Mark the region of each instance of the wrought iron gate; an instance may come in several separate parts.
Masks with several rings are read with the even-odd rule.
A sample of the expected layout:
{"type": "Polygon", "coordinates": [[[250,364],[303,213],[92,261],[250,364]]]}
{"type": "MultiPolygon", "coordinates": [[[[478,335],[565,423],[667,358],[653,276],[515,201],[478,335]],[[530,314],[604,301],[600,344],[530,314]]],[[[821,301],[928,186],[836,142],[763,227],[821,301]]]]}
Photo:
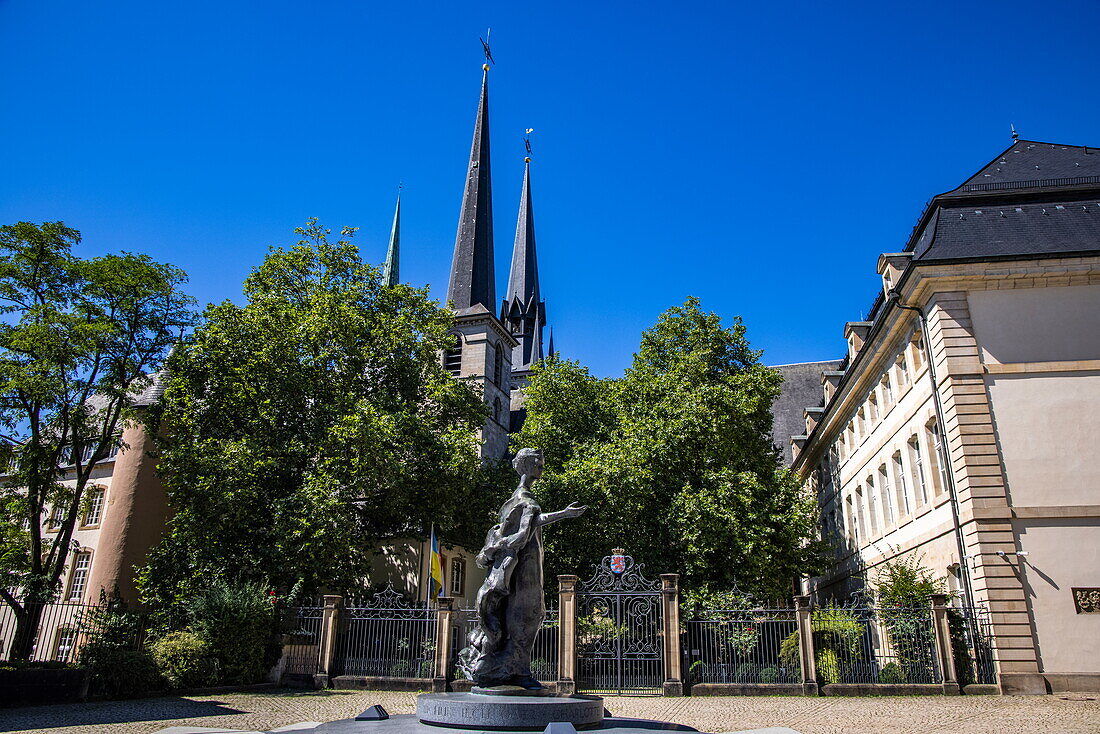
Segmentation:
{"type": "Polygon", "coordinates": [[[633,558],[617,549],[596,566],[594,575],[587,581],[578,585],[576,633],[577,665],[577,690],[585,693],[661,694],[664,677],[662,625],[661,581],[646,579],[642,573],[643,565],[635,563],[633,558]]]}

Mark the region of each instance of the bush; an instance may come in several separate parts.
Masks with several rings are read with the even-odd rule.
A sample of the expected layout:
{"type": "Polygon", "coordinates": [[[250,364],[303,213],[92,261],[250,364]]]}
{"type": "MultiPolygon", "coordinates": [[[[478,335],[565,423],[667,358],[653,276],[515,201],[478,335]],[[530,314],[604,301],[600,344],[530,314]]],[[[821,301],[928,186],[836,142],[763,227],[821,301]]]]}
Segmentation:
{"type": "Polygon", "coordinates": [[[223,581],[213,583],[203,594],[194,598],[188,607],[192,630],[208,645],[218,666],[220,682],[231,684],[247,684],[262,681],[270,666],[265,666],[272,656],[269,650],[276,624],[275,613],[268,592],[260,584],[248,583],[232,585],[223,581]]]}
{"type": "Polygon", "coordinates": [[[767,667],[760,671],[760,683],[777,683],[779,676],[779,670],[775,667],[767,667]]]}
{"type": "MultiPolygon", "coordinates": [[[[813,632],[815,652],[815,664],[817,671],[817,682],[822,685],[842,682],[841,659],[856,660],[862,657],[861,643],[864,632],[863,624],[849,610],[830,606],[814,611],[811,616],[811,628],[813,632]]],[[[780,658],[784,665],[797,669],[800,665],[800,640],[797,629],[781,641],[780,658]]]]}
{"type": "Polygon", "coordinates": [[[161,674],[172,688],[190,688],[211,685],[217,681],[218,667],[207,642],[192,632],[173,632],[163,637],[151,646],[150,653],[161,674]]]}
{"type": "Polygon", "coordinates": [[[831,649],[824,649],[816,651],[815,659],[817,678],[817,684],[824,685],[843,682],[841,672],[841,665],[836,651],[831,649]]]}
{"type": "Polygon", "coordinates": [[[93,695],[108,698],[118,698],[140,695],[159,686],[161,681],[156,665],[150,655],[145,651],[92,641],[82,647],[79,656],[79,665],[89,670],[89,690],[93,695]]]}
{"type": "Polygon", "coordinates": [[[879,672],[878,682],[882,684],[897,684],[904,683],[906,679],[904,672],[897,662],[891,662],[883,667],[879,672]]]}

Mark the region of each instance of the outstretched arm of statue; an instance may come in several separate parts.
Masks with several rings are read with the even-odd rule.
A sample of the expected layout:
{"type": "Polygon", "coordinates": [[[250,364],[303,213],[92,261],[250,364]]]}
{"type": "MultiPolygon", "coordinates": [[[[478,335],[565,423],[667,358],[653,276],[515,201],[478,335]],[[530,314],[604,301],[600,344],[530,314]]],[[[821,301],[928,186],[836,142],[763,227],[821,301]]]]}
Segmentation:
{"type": "Polygon", "coordinates": [[[546,525],[564,519],[580,517],[588,508],[577,503],[571,503],[568,507],[560,511],[540,514],[537,521],[538,526],[546,525]]]}

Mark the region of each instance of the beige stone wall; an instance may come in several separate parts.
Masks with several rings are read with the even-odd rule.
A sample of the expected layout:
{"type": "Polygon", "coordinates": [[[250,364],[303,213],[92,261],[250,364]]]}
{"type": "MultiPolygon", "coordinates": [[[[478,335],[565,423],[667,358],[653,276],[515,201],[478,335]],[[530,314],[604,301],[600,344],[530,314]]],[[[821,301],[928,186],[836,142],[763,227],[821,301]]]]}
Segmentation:
{"type": "Polygon", "coordinates": [[[511,351],[514,345],[514,339],[504,331],[499,322],[489,314],[457,317],[455,329],[460,336],[462,344],[462,358],[461,369],[458,376],[479,386],[491,414],[479,436],[482,446],[482,457],[488,459],[499,459],[507,455],[509,414],[512,400],[511,389],[511,351]],[[495,360],[498,351],[501,356],[501,377],[499,381],[494,380],[495,360]]]}

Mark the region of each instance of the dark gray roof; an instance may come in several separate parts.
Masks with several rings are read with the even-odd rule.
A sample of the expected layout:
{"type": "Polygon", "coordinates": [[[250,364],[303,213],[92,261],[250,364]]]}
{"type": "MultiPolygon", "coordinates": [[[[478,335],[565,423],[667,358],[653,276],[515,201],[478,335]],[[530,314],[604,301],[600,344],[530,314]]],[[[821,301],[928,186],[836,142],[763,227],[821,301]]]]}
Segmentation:
{"type": "Polygon", "coordinates": [[[784,381],[780,396],[772,406],[773,424],[772,437],[775,444],[780,448],[785,461],[788,465],[792,463],[793,457],[790,442],[791,436],[804,434],[805,430],[804,410],[808,407],[824,406],[824,396],[822,386],[822,372],[835,370],[841,365],[841,360],[826,361],[790,364],[771,367],[783,375],[784,381]]]}
{"type": "Polygon", "coordinates": [[[468,172],[464,191],[448,289],[448,299],[457,311],[479,303],[491,310],[496,306],[493,243],[493,229],[487,79],[489,67],[485,67],[471,150],[468,172]]]}
{"type": "Polygon", "coordinates": [[[1023,140],[1019,140],[956,189],[950,193],[957,194],[1015,190],[1094,183],[1100,183],[1100,149],[1083,146],[1074,146],[1023,140]]]}
{"type": "Polygon", "coordinates": [[[536,250],[533,208],[530,183],[530,158],[526,160],[508,287],[501,308],[501,320],[507,324],[519,342],[512,352],[512,370],[526,370],[543,357],[542,335],[545,324],[545,305],[541,298],[536,250]]]}
{"type": "Polygon", "coordinates": [[[395,211],[383,273],[383,284],[387,286],[397,285],[400,281],[400,209],[401,203],[399,194],[396,202],[395,211]]]}
{"type": "Polygon", "coordinates": [[[1068,254],[1100,250],[1100,196],[1076,200],[981,204],[974,206],[953,206],[937,207],[914,246],[914,255],[918,261],[1068,254]]]}

